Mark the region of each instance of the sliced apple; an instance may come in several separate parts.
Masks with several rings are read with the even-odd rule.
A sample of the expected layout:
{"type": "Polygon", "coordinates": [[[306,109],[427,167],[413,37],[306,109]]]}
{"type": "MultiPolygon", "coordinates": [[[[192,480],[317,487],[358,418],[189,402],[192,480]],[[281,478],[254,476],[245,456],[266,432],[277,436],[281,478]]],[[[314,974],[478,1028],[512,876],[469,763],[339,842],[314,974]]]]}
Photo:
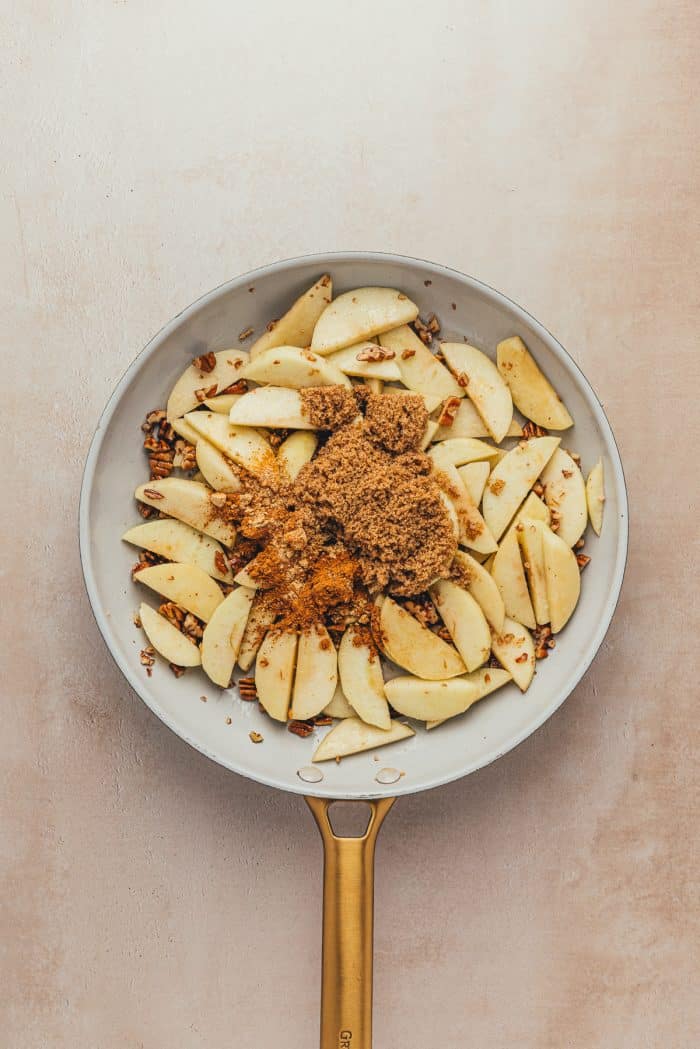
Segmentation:
{"type": "Polygon", "coordinates": [[[208,484],[217,492],[232,493],[239,491],[241,487],[241,479],[238,467],[217,448],[207,440],[198,436],[195,451],[197,464],[202,475],[208,484]]]}
{"type": "Polygon", "coordinates": [[[463,660],[456,650],[423,625],[388,596],[382,603],[379,618],[382,649],[389,659],[423,679],[442,680],[462,674],[466,669],[463,660]]]}
{"type": "Polygon", "coordinates": [[[322,354],[327,354],[362,341],[412,321],[418,316],[418,307],[405,295],[396,289],[380,287],[365,287],[352,290],[338,297],[325,308],[316,325],[311,342],[311,349],[322,354]]]}
{"type": "Polygon", "coordinates": [[[420,450],[426,450],[430,444],[438,428],[438,424],[435,420],[428,419],[423,437],[419,446],[420,450]]]}
{"type": "Polygon", "coordinates": [[[586,483],[586,493],[588,512],[593,529],[596,535],[600,535],[602,528],[605,497],[604,478],[604,470],[602,461],[600,458],[588,475],[586,483]]]}
{"type": "Polygon", "coordinates": [[[499,539],[559,444],[560,437],[541,437],[521,442],[496,465],[491,474],[483,496],[482,505],[483,516],[494,537],[499,539]]]}
{"type": "Polygon", "coordinates": [[[237,426],[257,426],[311,430],[317,429],[303,412],[302,408],[303,404],[301,396],[297,390],[276,386],[254,388],[243,396],[231,411],[230,422],[237,426]]]}
{"type": "Polygon", "coordinates": [[[138,487],[135,491],[135,498],[139,501],[154,507],[163,513],[175,518],[206,534],[211,536],[228,547],[234,546],[236,535],[235,528],[229,523],[221,519],[220,511],[210,502],[211,491],[205,484],[182,478],[169,477],[152,481],[138,487]]]}
{"type": "Polygon", "coordinates": [[[223,602],[224,598],[220,588],[205,571],[191,564],[166,563],[150,566],[135,573],[134,580],[147,586],[205,622],[210,620],[216,608],[223,602]]]}
{"type": "Polygon", "coordinates": [[[397,720],[393,720],[389,729],[385,730],[366,724],[357,717],[347,717],[332,728],[321,741],[312,758],[313,763],[337,759],[380,747],[409,738],[416,734],[411,727],[397,720]]]}
{"type": "Polygon", "coordinates": [[[503,630],[500,634],[494,633],[492,637],[492,647],[494,654],[501,664],[512,676],[514,681],[523,692],[527,690],[533,678],[535,669],[535,654],[534,645],[530,633],[521,623],[506,617],[503,630]]]}
{"type": "Polygon", "coordinates": [[[275,617],[261,601],[256,599],[252,604],[238,653],[238,666],[246,673],[251,667],[265,635],[275,622],[275,617]]]}
{"type": "Polygon", "coordinates": [[[290,346],[277,346],[260,353],[242,369],[242,377],[258,383],[282,387],[298,388],[337,385],[351,386],[350,381],[335,363],[321,357],[307,349],[290,346]]]}
{"type": "Polygon", "coordinates": [[[509,530],[501,542],[492,564],[491,573],[503,600],[506,615],[521,622],[532,629],[537,626],[528,587],[516,532],[509,530]]]}
{"type": "Polygon", "coordinates": [[[145,522],[130,529],[121,537],[124,541],[157,554],[170,561],[194,565],[204,571],[213,578],[229,583],[233,580],[232,574],[223,559],[223,548],[216,540],[180,521],[168,518],[145,522]]]}
{"type": "Polygon", "coordinates": [[[343,692],[341,685],[338,684],[331,702],[324,708],[323,713],[329,716],[342,719],[356,716],[355,712],[343,692]]]}
{"type": "Polygon", "coordinates": [[[436,482],[451,502],[456,512],[460,527],[459,542],[479,552],[487,555],[497,550],[497,545],[477,507],[473,503],[455,466],[444,466],[433,473],[436,482]]]}
{"type": "MultiPolygon", "coordinates": [[[[442,440],[454,437],[480,438],[489,436],[490,434],[474,405],[466,396],[460,403],[452,425],[446,426],[440,426],[436,436],[436,440],[442,440]]],[[[510,437],[522,437],[522,426],[513,418],[505,436],[510,437]]]]}
{"type": "Polygon", "coordinates": [[[426,410],[430,416],[440,405],[443,398],[431,393],[425,394],[398,386],[385,386],[382,392],[388,396],[405,396],[414,393],[418,393],[423,399],[426,410]]]}
{"type": "Polygon", "coordinates": [[[296,669],[290,717],[296,720],[304,720],[318,715],[333,698],[338,680],[338,666],[337,651],[325,627],[321,623],[301,632],[299,637],[296,669]]]}
{"type": "Polygon", "coordinates": [[[207,398],[202,402],[205,407],[211,411],[228,416],[232,407],[243,394],[223,394],[211,398],[207,398]]]}
{"type": "Polygon", "coordinates": [[[209,396],[220,394],[240,378],[240,370],[248,361],[248,354],[240,350],[228,349],[215,353],[216,365],[211,371],[203,371],[194,362],[183,372],[170,393],[166,408],[167,420],[172,424],[199,405],[198,391],[212,391],[209,396]]]}
{"type": "Polygon", "coordinates": [[[278,320],[272,322],[264,333],[251,347],[250,354],[251,360],[268,349],[282,345],[290,345],[298,347],[309,347],[313,332],[321,313],[332,300],[332,281],[330,275],[325,274],[297,299],[288,311],[278,320]]]}
{"type": "Polygon", "coordinates": [[[478,507],[482,500],[486,483],[490,473],[491,467],[488,461],[485,462],[481,461],[466,464],[458,469],[459,475],[465,485],[473,503],[478,507]]]}
{"type": "Polygon", "coordinates": [[[580,469],[568,452],[559,447],[554,452],[541,476],[541,481],[545,488],[544,499],[550,510],[558,516],[557,535],[572,548],[585,530],[588,516],[585,485],[580,469]]]}
{"type": "Polygon", "coordinates": [[[369,376],[364,379],[365,384],[371,392],[378,395],[383,393],[384,389],[384,380],[369,376]]]}
{"type": "Polygon", "coordinates": [[[201,647],[202,667],[208,677],[223,688],[228,687],[241,644],[255,592],[245,587],[239,587],[233,591],[217,606],[204,630],[201,647]]]}
{"type": "Polygon", "coordinates": [[[423,343],[407,324],[380,335],[379,342],[383,347],[394,350],[402,381],[409,390],[428,396],[436,397],[441,401],[449,397],[465,397],[465,391],[447,369],[423,343]]]}
{"type": "Polygon", "coordinates": [[[491,640],[489,627],[481,607],[469,592],[450,580],[440,580],[430,587],[430,593],[462,659],[469,673],[483,664],[489,657],[491,640]]]}
{"type": "Polygon", "coordinates": [[[142,627],[150,644],[167,661],[178,666],[191,667],[200,665],[201,660],[200,648],[195,644],[163,616],[143,602],[139,609],[139,616],[142,627]]]}
{"type": "Polygon", "coordinates": [[[366,359],[368,352],[377,349],[381,349],[376,343],[368,342],[362,342],[330,354],[326,359],[342,372],[347,375],[369,379],[379,379],[383,381],[400,381],[401,373],[394,359],[376,360],[366,359]]]}
{"type": "Polygon", "coordinates": [[[506,436],[511,425],[513,414],[513,404],[510,390],[502,378],[493,362],[481,351],[466,343],[446,343],[441,343],[441,351],[451,370],[465,388],[467,397],[471,400],[493,439],[498,443],[506,436]]]}
{"type": "Polygon", "coordinates": [[[467,677],[463,676],[444,681],[426,681],[414,676],[401,676],[392,679],[386,683],[387,696],[393,708],[401,714],[419,720],[431,721],[447,719],[463,712],[478,698],[478,688],[467,677]]]}
{"type": "Polygon", "coordinates": [[[276,720],[286,723],[292,690],[298,643],[298,634],[278,631],[273,629],[266,636],[259,648],[255,666],[255,682],[260,703],[268,714],[276,720]]]}
{"type": "Polygon", "coordinates": [[[343,692],[359,717],[365,722],[387,730],[390,726],[390,714],[384,691],[384,682],[379,655],[375,647],[362,639],[361,633],[354,625],[350,625],[343,634],[338,651],[338,669],[343,692]]]}
{"type": "Polygon", "coordinates": [[[282,442],[278,449],[277,458],[281,474],[285,479],[291,482],[295,481],[303,466],[311,460],[316,450],[318,443],[317,435],[308,431],[299,431],[292,434],[282,442]]]}
{"type": "Polygon", "coordinates": [[[541,521],[534,521],[530,519],[522,519],[516,527],[516,534],[520,545],[536,622],[541,625],[549,623],[550,617],[545,574],[544,556],[542,542],[542,532],[545,527],[541,521]]]}
{"type": "MultiPolygon", "coordinates": [[[[501,668],[486,667],[478,669],[464,679],[452,679],[456,681],[465,680],[476,686],[476,693],[470,705],[497,690],[512,680],[512,675],[507,671],[501,668]]],[[[431,730],[448,720],[445,716],[435,720],[427,720],[426,729],[431,730]]]]}
{"type": "Polygon", "coordinates": [[[252,589],[257,589],[259,585],[250,571],[251,566],[254,564],[255,558],[243,568],[239,570],[235,576],[235,582],[239,585],[251,588],[252,589]]]}
{"type": "Polygon", "coordinates": [[[541,525],[546,583],[550,616],[550,625],[553,633],[558,633],[567,623],[576,606],[580,595],[580,572],[576,557],[570,547],[554,532],[541,525]]]}
{"type": "Polygon", "coordinates": [[[199,435],[195,429],[183,418],[179,418],[173,420],[170,424],[177,435],[189,443],[195,445],[199,439],[199,435]]]}
{"type": "Polygon", "coordinates": [[[460,570],[460,583],[471,595],[477,602],[490,626],[498,632],[502,631],[505,614],[504,601],[497,585],[487,568],[465,551],[460,550],[455,554],[454,563],[460,570]]]}
{"type": "Polygon", "coordinates": [[[461,529],[459,517],[454,505],[452,501],[443,490],[440,490],[439,495],[441,501],[449,517],[455,539],[459,540],[461,529]]]}
{"type": "Polygon", "coordinates": [[[527,496],[514,517],[507,531],[514,531],[519,523],[526,518],[537,521],[540,521],[548,527],[551,520],[551,514],[549,509],[540,497],[531,491],[527,496]]]}
{"type": "Polygon", "coordinates": [[[486,442],[476,439],[459,437],[447,439],[433,445],[428,453],[438,467],[442,468],[448,466],[458,467],[476,461],[492,461],[498,459],[499,450],[486,442]]]}
{"type": "Polygon", "coordinates": [[[553,387],[546,378],[527,349],[520,337],[516,336],[500,342],[497,347],[497,368],[510,388],[514,404],[524,416],[540,426],[559,431],[567,429],[573,425],[573,421],[569,413],[553,387]]]}
{"type": "MultiPolygon", "coordinates": [[[[277,474],[276,457],[266,438],[248,425],[234,425],[222,415],[211,412],[194,412],[185,418],[199,434],[235,463],[261,479],[273,477],[277,474]]],[[[241,397],[232,411],[247,397],[252,395],[246,394],[241,397]]],[[[297,391],[285,391],[292,394],[297,391]]]]}

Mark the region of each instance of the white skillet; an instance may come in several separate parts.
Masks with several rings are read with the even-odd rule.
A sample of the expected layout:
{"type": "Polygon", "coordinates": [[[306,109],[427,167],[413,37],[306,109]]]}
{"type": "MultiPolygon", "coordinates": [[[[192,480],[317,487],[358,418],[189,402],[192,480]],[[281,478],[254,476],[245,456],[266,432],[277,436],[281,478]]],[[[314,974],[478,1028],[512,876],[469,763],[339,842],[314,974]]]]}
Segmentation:
{"type": "Polygon", "coordinates": [[[525,740],[562,704],[589,667],[608,629],[621,590],[628,543],[628,508],[623,469],[610,425],[594,392],[575,362],[543,326],[502,294],[471,278],[434,263],[382,253],[347,252],[314,255],[275,263],[232,280],[199,299],[167,325],[136,358],[115,389],[98,424],[86,462],[80,501],[80,548],[86,586],[97,624],[113,657],[135,691],[167,726],[204,754],[233,771],[267,785],[322,800],[309,800],[327,846],[324,896],[324,982],[321,1049],[369,1049],[371,1038],[372,863],[376,832],[391,803],[373,804],[369,828],[363,838],[339,838],[333,833],[327,813],[329,801],[387,799],[441,785],[483,767],[525,740]],[[234,690],[220,695],[197,670],[175,680],[167,667],[158,663],[148,679],[138,657],[144,641],[131,620],[140,598],[128,575],[134,554],[119,538],[138,519],[131,493],[145,479],[139,427],[148,410],[164,405],[167,393],[194,355],[238,345],[238,333],[251,326],[257,333],[324,272],[332,273],[335,294],[364,284],[399,287],[426,312],[435,312],[443,323],[443,336],[466,340],[494,356],[497,341],[520,334],[575,418],[575,429],[566,433],[566,444],[580,453],[585,471],[602,456],[606,482],[605,520],[601,538],[591,537],[585,550],[593,557],[584,577],[580,602],[555,651],[524,696],[512,684],[433,732],[420,730],[409,741],[319,767],[324,778],[311,784],[298,774],[310,765],[317,738],[300,739],[273,722],[253,704],[239,701],[234,690]],[[397,782],[378,783],[378,772],[389,769],[380,779],[404,773],[397,782]],[[264,735],[263,744],[251,744],[251,729],[264,735]]]}

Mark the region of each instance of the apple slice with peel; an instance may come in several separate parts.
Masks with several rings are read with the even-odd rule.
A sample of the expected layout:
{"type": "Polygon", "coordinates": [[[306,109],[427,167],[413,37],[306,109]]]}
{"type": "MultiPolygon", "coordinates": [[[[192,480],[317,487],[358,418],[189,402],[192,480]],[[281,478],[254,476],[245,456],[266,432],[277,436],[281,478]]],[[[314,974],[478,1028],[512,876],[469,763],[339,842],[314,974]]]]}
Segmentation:
{"type": "Polygon", "coordinates": [[[278,320],[272,322],[264,333],[251,347],[250,354],[251,360],[268,349],[282,345],[290,345],[298,347],[306,347],[310,345],[315,326],[321,314],[332,299],[332,281],[330,275],[325,274],[297,299],[287,312],[278,320]]]}
{"type": "Polygon", "coordinates": [[[134,573],[134,580],[147,586],[205,622],[210,620],[216,608],[223,602],[224,598],[220,588],[209,575],[200,568],[189,564],[166,563],[147,567],[134,573]]]}
{"type": "Polygon", "coordinates": [[[332,699],[338,682],[338,662],[336,649],[324,625],[319,623],[300,633],[298,645],[297,662],[290,717],[296,720],[304,720],[319,714],[332,699]]]}
{"type": "Polygon", "coordinates": [[[211,501],[211,491],[205,484],[182,478],[169,477],[152,481],[138,487],[134,493],[137,500],[155,508],[163,513],[175,518],[206,534],[211,536],[228,547],[234,546],[236,535],[235,528],[229,523],[223,520],[219,510],[211,501]]]}
{"type": "MultiPolygon", "coordinates": [[[[501,668],[486,667],[478,669],[464,679],[452,679],[455,681],[466,680],[475,685],[477,691],[470,706],[476,701],[485,697],[503,686],[512,680],[512,675],[507,671],[501,668]]],[[[426,729],[430,730],[437,727],[449,719],[440,717],[440,719],[426,721],[426,729]]]]}
{"type": "Polygon", "coordinates": [[[255,668],[255,681],[259,701],[271,718],[286,723],[292,690],[298,643],[298,634],[273,630],[269,631],[259,648],[255,668]]]}
{"type": "Polygon", "coordinates": [[[478,507],[482,500],[483,494],[488,477],[490,473],[491,467],[488,461],[472,462],[458,468],[458,472],[468,492],[473,503],[478,507]]]}
{"type": "Polygon", "coordinates": [[[494,537],[499,539],[531,488],[558,446],[560,441],[559,437],[541,437],[518,443],[517,447],[508,452],[494,468],[491,474],[483,496],[482,505],[483,516],[494,537]]]}
{"type": "Polygon", "coordinates": [[[178,379],[169,396],[166,408],[167,421],[172,424],[199,405],[202,391],[211,391],[207,396],[214,396],[221,393],[239,379],[242,367],[248,362],[248,354],[240,350],[229,349],[220,351],[214,354],[216,363],[212,370],[204,371],[193,362],[189,366],[178,379]]]}
{"type": "Polygon", "coordinates": [[[482,609],[469,592],[450,580],[440,580],[430,588],[430,593],[462,659],[469,673],[483,664],[489,657],[491,645],[490,630],[482,609]]]}
{"type": "Polygon", "coordinates": [[[150,644],[164,659],[177,666],[192,667],[200,665],[201,661],[200,648],[195,644],[163,616],[143,602],[139,609],[139,616],[142,627],[150,644]]]}
{"type": "Polygon", "coordinates": [[[401,325],[413,321],[418,315],[418,307],[405,295],[396,289],[381,287],[362,287],[345,293],[337,298],[326,307],[315,326],[310,348],[316,352],[327,354],[362,341],[401,325]]]}
{"type": "Polygon", "coordinates": [[[451,397],[464,398],[465,391],[447,369],[423,343],[407,324],[380,335],[379,339],[380,345],[395,352],[395,359],[401,374],[401,380],[409,390],[428,396],[437,397],[441,401],[451,397]]]}
{"type": "Polygon", "coordinates": [[[558,515],[557,535],[572,548],[585,530],[588,516],[584,480],[579,467],[567,451],[559,447],[554,452],[541,476],[541,481],[545,488],[544,499],[550,510],[558,515]]]}
{"type": "Polygon", "coordinates": [[[490,626],[495,630],[500,632],[503,627],[505,612],[504,602],[497,585],[489,571],[466,551],[459,550],[455,555],[453,563],[459,570],[459,583],[477,602],[490,626]]]}
{"type": "Polygon", "coordinates": [[[198,436],[195,451],[197,464],[202,475],[208,484],[217,492],[232,493],[239,491],[241,487],[241,480],[238,467],[217,448],[207,440],[198,436]]]}
{"type": "Polygon", "coordinates": [[[366,723],[385,729],[390,727],[390,714],[384,691],[384,682],[379,655],[375,646],[362,639],[362,632],[352,623],[345,631],[341,640],[338,651],[338,669],[343,692],[359,717],[366,723]]]}
{"type": "Polygon", "coordinates": [[[502,597],[506,616],[513,618],[532,629],[536,626],[535,616],[529,592],[516,532],[509,530],[504,537],[494,558],[491,570],[491,574],[502,597]]]}
{"type": "Polygon", "coordinates": [[[430,721],[447,719],[463,712],[478,698],[478,688],[467,676],[463,676],[443,681],[426,681],[414,676],[401,676],[392,679],[386,683],[387,696],[393,708],[403,715],[420,720],[430,721]]]}
{"type": "Polygon", "coordinates": [[[259,648],[266,633],[272,626],[275,620],[274,614],[270,612],[260,600],[254,600],[252,604],[238,653],[238,666],[246,673],[252,665],[259,648]]]}
{"type": "Polygon", "coordinates": [[[602,528],[605,497],[604,478],[604,470],[602,461],[600,458],[590,472],[586,482],[586,493],[588,512],[593,529],[596,535],[600,535],[602,528]]]}
{"type": "Polygon", "coordinates": [[[422,678],[430,680],[442,680],[462,674],[466,669],[462,658],[454,648],[424,626],[391,598],[386,597],[381,605],[379,619],[381,647],[387,657],[400,666],[422,678]]]}
{"type": "Polygon", "coordinates": [[[278,448],[277,459],[282,477],[291,482],[295,481],[303,466],[311,460],[316,450],[318,443],[318,438],[314,433],[307,431],[298,431],[286,438],[278,448]]]}
{"type": "Polygon", "coordinates": [[[479,552],[487,555],[497,550],[497,544],[488,529],[481,514],[472,501],[463,482],[454,466],[444,466],[434,472],[434,480],[450,500],[456,512],[460,526],[459,542],[479,552]]]}
{"type": "Polygon", "coordinates": [[[209,678],[224,689],[228,687],[241,644],[255,592],[245,587],[237,587],[218,606],[204,629],[201,648],[202,667],[209,678]]]}
{"type": "Polygon", "coordinates": [[[549,623],[550,616],[545,575],[544,557],[542,543],[542,532],[545,527],[541,521],[522,519],[516,527],[516,534],[521,548],[523,561],[536,621],[540,625],[549,623]]]}
{"type": "Polygon", "coordinates": [[[242,377],[258,383],[290,388],[317,387],[327,385],[342,385],[350,387],[352,383],[336,364],[313,353],[307,349],[290,346],[277,346],[260,353],[242,369],[242,377]]]}
{"type": "Polygon", "coordinates": [[[325,736],[318,746],[312,758],[313,763],[341,758],[394,743],[409,738],[416,734],[411,727],[397,720],[392,720],[390,728],[385,730],[366,724],[357,717],[347,717],[332,728],[325,736]]]}
{"type": "Polygon", "coordinates": [[[542,525],[542,542],[551,628],[553,633],[557,633],[565,626],[576,606],[580,593],[580,572],[576,558],[571,548],[556,534],[542,525]]]}
{"type": "MultiPolygon", "coordinates": [[[[436,440],[461,437],[474,438],[483,438],[491,435],[472,402],[466,396],[460,403],[452,424],[448,426],[441,426],[436,436],[436,440]]],[[[505,436],[510,437],[522,437],[522,426],[513,418],[505,436]]]]}
{"type": "Polygon", "coordinates": [[[401,373],[398,366],[393,358],[377,360],[367,359],[368,354],[372,351],[379,350],[381,355],[382,348],[375,343],[369,342],[361,342],[330,354],[326,359],[342,372],[350,376],[371,379],[378,379],[389,382],[401,380],[401,373]]]}
{"type": "Polygon", "coordinates": [[[211,398],[207,398],[202,402],[205,408],[218,414],[222,414],[228,417],[230,410],[242,394],[222,394],[211,398]]]}
{"type": "MultiPolygon", "coordinates": [[[[186,420],[200,436],[206,439],[228,458],[259,478],[267,478],[277,475],[276,456],[265,437],[247,425],[234,425],[221,414],[199,411],[188,414],[186,420]]],[[[250,394],[244,394],[232,409],[234,413],[250,394]]],[[[286,390],[287,393],[295,394],[296,391],[286,390]]],[[[262,389],[254,392],[263,392],[262,389]]]]}
{"type": "Polygon", "coordinates": [[[439,406],[444,398],[431,393],[426,394],[396,386],[386,386],[382,392],[387,396],[405,396],[414,393],[419,393],[423,400],[426,410],[430,416],[439,406]]]}
{"type": "Polygon", "coordinates": [[[535,656],[534,645],[530,633],[522,624],[506,617],[503,630],[500,634],[493,633],[492,638],[492,645],[493,653],[502,665],[512,676],[514,681],[523,692],[527,690],[533,678],[535,669],[535,656]]]}
{"type": "Polygon", "coordinates": [[[166,518],[147,522],[129,529],[122,537],[124,541],[157,554],[167,560],[196,566],[212,577],[228,583],[233,581],[232,573],[223,559],[223,549],[217,541],[182,522],[170,518],[166,518]]]}
{"type": "Polygon", "coordinates": [[[567,429],[573,425],[573,421],[565,406],[552,386],[541,371],[520,337],[516,336],[500,342],[497,347],[497,360],[498,370],[509,387],[516,407],[528,419],[540,426],[559,431],[567,429]]]}
{"type": "Polygon", "coordinates": [[[441,346],[441,351],[448,365],[466,391],[467,396],[475,406],[489,433],[498,444],[505,437],[511,425],[513,414],[513,404],[510,391],[493,362],[481,351],[466,343],[453,343],[443,342],[441,346]]]}
{"type": "Polygon", "coordinates": [[[450,438],[433,445],[428,453],[438,467],[442,468],[449,466],[459,467],[465,464],[477,461],[494,460],[498,458],[499,449],[481,440],[470,438],[450,438]]]}
{"type": "Polygon", "coordinates": [[[276,386],[257,387],[244,395],[231,410],[230,421],[237,426],[261,426],[275,428],[287,428],[309,430],[317,429],[303,412],[301,395],[297,390],[276,386]]]}
{"type": "Polygon", "coordinates": [[[340,684],[338,684],[331,702],[324,708],[323,713],[331,717],[344,719],[350,717],[356,717],[356,713],[348,701],[344,693],[340,684]]]}

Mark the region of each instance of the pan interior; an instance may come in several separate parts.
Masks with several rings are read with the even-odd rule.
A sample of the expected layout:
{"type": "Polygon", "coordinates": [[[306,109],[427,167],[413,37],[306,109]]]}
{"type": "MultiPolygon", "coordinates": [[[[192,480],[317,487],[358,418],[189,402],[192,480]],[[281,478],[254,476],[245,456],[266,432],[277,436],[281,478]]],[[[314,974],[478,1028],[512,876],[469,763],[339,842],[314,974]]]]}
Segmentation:
{"type": "Polygon", "coordinates": [[[81,494],[80,539],[86,586],[100,630],[117,663],[135,691],[166,724],[194,747],[229,769],[269,785],[300,793],[343,798],[394,796],[443,784],[486,765],[525,739],[561,705],[591,663],[612,618],[623,577],[627,544],[627,504],[622,466],[610,426],[593,391],[572,359],[543,327],[510,300],[469,277],[428,262],[384,254],[344,253],[311,256],[274,264],[231,281],[195,302],[153,339],[128,370],[108,403],[90,448],[81,494]],[[435,312],[443,323],[443,337],[466,340],[494,356],[497,341],[520,334],[564,400],[577,424],[563,440],[581,454],[584,471],[603,457],[607,497],[602,537],[590,539],[587,551],[591,555],[578,608],[525,696],[512,684],[430,733],[420,727],[413,738],[386,748],[310,768],[317,739],[295,737],[258,710],[257,704],[240,702],[234,689],[221,693],[198,671],[190,671],[176,682],[167,666],[157,662],[150,679],[138,661],[144,638],[131,621],[141,596],[128,575],[135,551],[119,540],[122,533],[138,520],[131,493],[145,478],[139,427],[148,410],[163,405],[170,387],[195,354],[238,345],[237,334],[250,326],[258,332],[326,270],[333,275],[335,294],[363,285],[398,286],[421,306],[421,313],[435,312]],[[249,738],[251,730],[265,737],[257,746],[249,738]]]}

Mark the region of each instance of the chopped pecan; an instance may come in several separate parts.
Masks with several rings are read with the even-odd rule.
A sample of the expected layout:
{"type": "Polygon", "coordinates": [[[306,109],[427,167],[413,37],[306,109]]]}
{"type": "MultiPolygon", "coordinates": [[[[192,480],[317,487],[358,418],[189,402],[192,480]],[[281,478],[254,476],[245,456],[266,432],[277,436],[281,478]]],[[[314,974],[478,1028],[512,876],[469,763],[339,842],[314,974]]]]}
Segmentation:
{"type": "Polygon", "coordinates": [[[194,392],[198,402],[202,403],[207,399],[216,395],[218,387],[218,384],[214,383],[208,387],[203,387],[195,390],[194,392]]]}
{"type": "Polygon", "coordinates": [[[418,317],[413,323],[414,328],[421,341],[426,345],[431,345],[433,336],[432,333],[429,329],[427,324],[418,317]]]}
{"type": "Polygon", "coordinates": [[[216,357],[213,351],[206,352],[207,353],[194,358],[192,362],[195,368],[204,373],[209,373],[213,371],[216,365],[216,357]]]}
{"type": "Polygon", "coordinates": [[[540,437],[547,436],[549,432],[546,428],[542,427],[527,419],[523,427],[523,438],[528,439],[535,437],[540,437]]]}
{"type": "Polygon", "coordinates": [[[333,723],[333,717],[329,716],[330,715],[319,714],[312,719],[315,726],[324,726],[329,725],[333,723]]]}
{"type": "Polygon", "coordinates": [[[177,440],[175,449],[174,465],[185,471],[195,470],[197,468],[196,451],[196,447],[188,442],[183,440],[177,440]]]}
{"type": "Polygon", "coordinates": [[[544,486],[541,482],[537,481],[533,486],[533,493],[539,497],[543,496],[545,491],[544,486]]]}
{"type": "Polygon", "coordinates": [[[254,330],[252,327],[248,327],[239,333],[238,338],[239,341],[242,342],[249,338],[253,334],[254,330]]]}
{"type": "Polygon", "coordinates": [[[308,737],[313,731],[313,725],[305,721],[292,720],[288,722],[287,728],[289,732],[303,738],[308,737]]]}
{"type": "Polygon", "coordinates": [[[377,362],[389,360],[395,358],[395,351],[378,345],[367,346],[356,354],[357,361],[377,362]]]}
{"type": "Polygon", "coordinates": [[[582,550],[585,545],[585,540],[583,537],[578,539],[574,545],[573,550],[582,550]]]}
{"type": "Polygon", "coordinates": [[[180,678],[185,672],[186,667],[179,666],[171,662],[168,666],[176,678],[180,678]]]}
{"type": "Polygon", "coordinates": [[[535,647],[535,658],[538,660],[544,659],[548,657],[548,649],[554,646],[555,643],[552,637],[552,631],[550,625],[542,625],[536,627],[533,633],[533,640],[535,647]]]}
{"type": "Polygon", "coordinates": [[[525,662],[529,659],[527,653],[523,652],[520,656],[516,657],[514,661],[515,663],[520,664],[525,662]]]}
{"type": "Polygon", "coordinates": [[[214,557],[215,566],[218,572],[225,575],[229,569],[225,556],[221,550],[216,550],[214,557]]]}
{"type": "Polygon", "coordinates": [[[416,352],[414,349],[407,348],[401,351],[401,357],[403,360],[407,360],[415,356],[416,352]]]}
{"type": "Polygon", "coordinates": [[[172,460],[166,460],[156,456],[149,458],[150,476],[150,480],[157,480],[167,478],[173,471],[174,465],[172,460]]]}
{"type": "Polygon", "coordinates": [[[240,379],[226,387],[221,392],[222,395],[240,395],[246,393],[248,390],[248,382],[244,379],[240,379]]]}
{"type": "Polygon", "coordinates": [[[576,555],[576,559],[580,570],[583,570],[589,563],[591,559],[590,556],[580,553],[576,555]]]}
{"type": "Polygon", "coordinates": [[[502,478],[498,478],[493,481],[489,483],[489,489],[494,495],[498,495],[502,492],[505,487],[505,482],[502,478]]]}
{"type": "Polygon", "coordinates": [[[257,699],[257,689],[254,677],[248,677],[244,678],[241,678],[238,683],[238,688],[241,699],[248,701],[253,701],[257,699]]]}
{"type": "Polygon", "coordinates": [[[465,389],[469,386],[469,376],[464,372],[460,372],[455,375],[456,382],[459,386],[465,389]]]}
{"type": "Polygon", "coordinates": [[[163,616],[174,626],[180,629],[185,617],[186,612],[175,603],[170,601],[164,603],[159,606],[158,611],[163,616]]]}
{"type": "Polygon", "coordinates": [[[162,500],[165,496],[160,492],[151,488],[145,488],[143,493],[151,499],[156,500],[162,500]]]}
{"type": "Polygon", "coordinates": [[[149,645],[140,651],[140,661],[142,665],[148,668],[152,667],[155,662],[155,649],[149,645]]]}
{"type": "Polygon", "coordinates": [[[198,641],[202,639],[203,635],[203,627],[200,621],[193,614],[188,612],[185,616],[181,628],[182,632],[193,641],[198,641]]]}
{"type": "Polygon", "coordinates": [[[456,417],[460,404],[460,397],[448,397],[444,402],[441,413],[438,419],[438,424],[444,427],[448,427],[452,426],[456,417]]]}
{"type": "Polygon", "coordinates": [[[250,739],[254,744],[258,744],[263,742],[264,738],[258,731],[252,731],[248,734],[250,739]]]}
{"type": "Polygon", "coordinates": [[[156,513],[155,509],[147,504],[137,501],[137,509],[140,514],[144,519],[148,519],[156,513]]]}

